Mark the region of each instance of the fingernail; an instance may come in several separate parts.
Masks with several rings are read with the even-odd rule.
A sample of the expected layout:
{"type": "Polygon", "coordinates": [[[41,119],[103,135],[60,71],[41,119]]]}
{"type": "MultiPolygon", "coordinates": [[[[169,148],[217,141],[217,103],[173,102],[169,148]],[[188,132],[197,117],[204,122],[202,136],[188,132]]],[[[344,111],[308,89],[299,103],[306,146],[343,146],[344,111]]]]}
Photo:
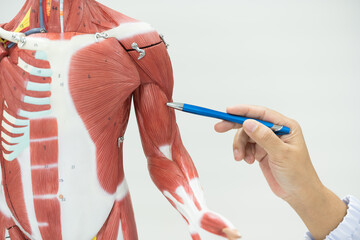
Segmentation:
{"type": "Polygon", "coordinates": [[[255,131],[258,126],[258,123],[256,121],[252,120],[247,120],[245,125],[244,123],[244,127],[247,132],[251,132],[251,133],[255,131]]]}
{"type": "Polygon", "coordinates": [[[234,151],[234,157],[236,161],[239,161],[240,159],[240,154],[238,150],[236,148],[234,151]]]}

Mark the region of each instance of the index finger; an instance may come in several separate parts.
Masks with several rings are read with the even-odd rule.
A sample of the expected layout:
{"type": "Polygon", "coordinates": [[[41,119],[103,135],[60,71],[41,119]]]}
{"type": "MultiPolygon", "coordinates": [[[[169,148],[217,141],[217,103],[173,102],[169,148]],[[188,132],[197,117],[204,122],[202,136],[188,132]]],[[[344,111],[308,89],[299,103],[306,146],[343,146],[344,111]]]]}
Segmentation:
{"type": "Polygon", "coordinates": [[[214,128],[216,132],[223,133],[228,131],[232,129],[236,129],[241,127],[242,125],[236,123],[225,121],[224,120],[220,122],[215,125],[214,128]]]}
{"type": "Polygon", "coordinates": [[[245,117],[252,118],[269,122],[273,123],[277,125],[285,125],[291,128],[295,128],[295,123],[289,118],[271,109],[269,109],[265,107],[253,105],[246,105],[242,104],[240,105],[232,106],[227,108],[227,113],[236,115],[240,115],[245,117]]]}

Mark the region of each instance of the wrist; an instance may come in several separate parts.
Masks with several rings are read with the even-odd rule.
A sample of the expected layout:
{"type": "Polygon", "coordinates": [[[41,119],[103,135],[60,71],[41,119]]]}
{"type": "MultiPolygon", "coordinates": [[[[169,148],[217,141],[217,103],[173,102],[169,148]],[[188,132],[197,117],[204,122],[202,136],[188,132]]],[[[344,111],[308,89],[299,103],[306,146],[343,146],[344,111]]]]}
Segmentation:
{"type": "Polygon", "coordinates": [[[321,182],[321,181],[317,179],[311,183],[308,184],[308,186],[305,186],[298,189],[292,194],[285,199],[284,199],[293,209],[297,211],[301,209],[309,209],[313,208],[315,203],[322,202],[324,197],[325,196],[326,196],[328,191],[329,191],[321,182]]]}
{"type": "Polygon", "coordinates": [[[321,185],[316,186],[308,193],[303,193],[303,195],[296,200],[288,202],[301,218],[315,239],[323,239],[332,231],[339,225],[345,216],[347,211],[347,207],[345,203],[331,191],[321,184],[321,185]]]}

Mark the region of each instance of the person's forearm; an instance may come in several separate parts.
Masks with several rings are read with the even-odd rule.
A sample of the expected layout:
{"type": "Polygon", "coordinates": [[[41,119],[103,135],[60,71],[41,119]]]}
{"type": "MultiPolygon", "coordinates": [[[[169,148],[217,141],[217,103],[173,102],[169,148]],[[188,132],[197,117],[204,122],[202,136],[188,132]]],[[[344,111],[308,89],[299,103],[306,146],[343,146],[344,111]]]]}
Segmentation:
{"type": "Polygon", "coordinates": [[[275,135],[274,132],[264,125],[254,120],[246,120],[243,125],[236,124],[225,121],[217,124],[214,128],[219,132],[225,132],[235,128],[239,128],[234,138],[233,147],[235,160],[239,160],[243,159],[250,164],[257,160],[270,187],[274,194],[288,202],[301,218],[315,239],[323,239],[340,225],[347,213],[347,205],[343,202],[333,193],[322,184],[311,162],[310,156],[299,123],[275,111],[260,106],[242,105],[227,108],[227,113],[253,118],[257,118],[266,121],[272,122],[278,125],[287,126],[291,129],[291,133],[280,137],[275,135]]]}
{"type": "Polygon", "coordinates": [[[325,239],[327,235],[337,227],[341,223],[347,212],[347,207],[345,203],[331,191],[321,184],[317,187],[313,187],[315,188],[310,191],[304,192],[297,198],[288,202],[293,208],[301,218],[313,236],[315,240],[321,239],[325,239]]]}

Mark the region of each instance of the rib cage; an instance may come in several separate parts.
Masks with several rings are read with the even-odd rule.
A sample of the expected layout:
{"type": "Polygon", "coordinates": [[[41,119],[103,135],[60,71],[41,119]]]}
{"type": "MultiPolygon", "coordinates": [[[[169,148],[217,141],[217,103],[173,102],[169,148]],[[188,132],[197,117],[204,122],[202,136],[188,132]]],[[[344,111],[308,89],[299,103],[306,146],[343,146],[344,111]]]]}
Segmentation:
{"type": "MultiPolygon", "coordinates": [[[[37,119],[51,114],[51,110],[37,111],[29,111],[21,109],[18,110],[17,115],[26,119],[21,119],[16,116],[14,116],[9,112],[8,103],[4,100],[3,118],[7,121],[2,120],[1,124],[4,130],[1,131],[3,154],[5,160],[12,161],[25,149],[29,146],[30,142],[29,128],[30,126],[30,119],[37,119]]],[[[41,77],[52,77],[52,69],[39,68],[32,66],[19,57],[18,62],[18,67],[27,72],[31,75],[41,77]]],[[[24,95],[22,101],[29,104],[40,106],[45,106],[50,104],[50,97],[40,98],[24,95]]],[[[29,91],[39,92],[50,91],[50,83],[39,83],[28,81],[25,89],[29,91]]],[[[41,56],[42,60],[47,56],[42,53],[34,56],[41,56]]]]}

